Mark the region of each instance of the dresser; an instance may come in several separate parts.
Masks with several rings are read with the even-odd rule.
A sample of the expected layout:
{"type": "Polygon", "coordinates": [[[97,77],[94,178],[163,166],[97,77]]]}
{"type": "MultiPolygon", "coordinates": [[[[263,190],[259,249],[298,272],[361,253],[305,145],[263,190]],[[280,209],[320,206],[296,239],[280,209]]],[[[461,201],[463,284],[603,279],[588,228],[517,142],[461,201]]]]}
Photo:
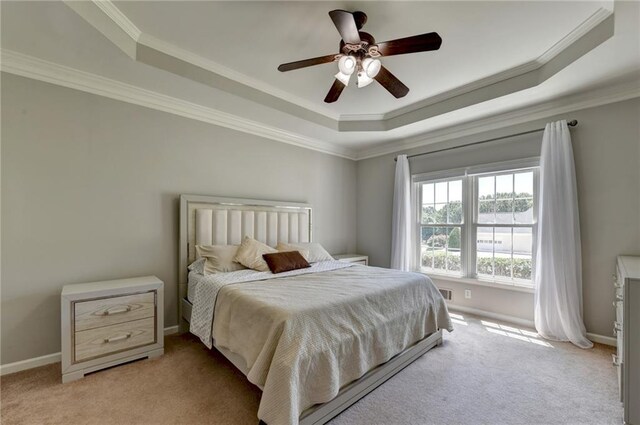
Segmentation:
{"type": "Polygon", "coordinates": [[[624,422],[628,425],[640,425],[640,257],[620,256],[617,260],[615,279],[615,292],[616,320],[614,324],[614,332],[617,338],[617,352],[613,357],[613,362],[617,369],[620,397],[624,407],[624,422]]]}
{"type": "Polygon", "coordinates": [[[126,362],[146,357],[151,358],[160,356],[164,353],[163,308],[163,282],[153,275],[135,278],[67,285],[63,288],[61,296],[61,336],[62,358],[62,382],[68,382],[82,378],[85,374],[126,362]]]}

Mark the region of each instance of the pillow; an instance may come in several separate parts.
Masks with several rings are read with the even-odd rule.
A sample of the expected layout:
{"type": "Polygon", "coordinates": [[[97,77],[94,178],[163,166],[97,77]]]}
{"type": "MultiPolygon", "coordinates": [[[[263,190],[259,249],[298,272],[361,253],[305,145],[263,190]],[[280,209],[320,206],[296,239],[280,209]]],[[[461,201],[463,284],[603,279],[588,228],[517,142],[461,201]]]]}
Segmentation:
{"type": "Polygon", "coordinates": [[[310,251],[306,259],[310,263],[312,263],[321,261],[334,260],[328,252],[318,243],[293,243],[289,244],[283,243],[278,243],[277,247],[276,247],[278,251],[306,250],[310,251]]]}
{"type": "Polygon", "coordinates": [[[276,249],[272,248],[265,244],[247,236],[245,236],[233,260],[249,268],[260,271],[269,271],[269,267],[263,258],[263,254],[276,253],[276,249]]]}
{"type": "Polygon", "coordinates": [[[198,259],[192,263],[188,266],[188,270],[191,271],[196,272],[194,273],[204,274],[204,270],[206,259],[203,257],[198,259]]]}
{"type": "Polygon", "coordinates": [[[302,248],[296,249],[292,247],[289,249],[278,249],[278,252],[292,252],[296,251],[299,252],[306,261],[309,261],[309,257],[310,253],[309,249],[302,248]]]}
{"type": "Polygon", "coordinates": [[[285,252],[280,252],[265,254],[264,253],[263,258],[267,264],[271,272],[275,274],[288,271],[311,267],[310,265],[299,251],[287,251],[285,252]]]}
{"type": "Polygon", "coordinates": [[[205,258],[204,269],[204,275],[208,275],[216,273],[237,271],[247,268],[235,261],[234,260],[239,248],[237,245],[196,245],[197,256],[205,258]]]}

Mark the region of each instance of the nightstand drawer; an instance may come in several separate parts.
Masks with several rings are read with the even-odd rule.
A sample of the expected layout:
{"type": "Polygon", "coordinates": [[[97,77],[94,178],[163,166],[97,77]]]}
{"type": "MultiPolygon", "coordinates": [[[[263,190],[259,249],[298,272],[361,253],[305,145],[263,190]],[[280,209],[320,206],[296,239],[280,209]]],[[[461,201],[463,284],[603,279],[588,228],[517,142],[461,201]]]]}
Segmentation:
{"type": "Polygon", "coordinates": [[[144,319],[87,330],[75,333],[74,352],[74,363],[120,351],[155,343],[156,342],[155,321],[154,317],[150,317],[144,319]]]}
{"type": "Polygon", "coordinates": [[[76,302],[74,307],[75,327],[76,332],[137,320],[154,316],[155,308],[155,291],[138,294],[98,299],[87,301],[76,302]]]}

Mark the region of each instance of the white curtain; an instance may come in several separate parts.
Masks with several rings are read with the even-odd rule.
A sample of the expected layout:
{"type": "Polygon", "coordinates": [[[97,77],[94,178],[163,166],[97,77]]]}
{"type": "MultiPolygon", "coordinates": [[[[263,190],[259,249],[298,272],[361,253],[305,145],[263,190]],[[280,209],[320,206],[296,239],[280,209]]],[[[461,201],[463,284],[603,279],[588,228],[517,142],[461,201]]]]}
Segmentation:
{"type": "Polygon", "coordinates": [[[412,269],[412,260],[413,254],[411,222],[411,182],[409,166],[409,162],[406,155],[398,155],[396,164],[392,222],[392,238],[391,261],[391,268],[408,271],[412,269]]]}
{"type": "Polygon", "coordinates": [[[593,344],[587,338],[582,316],[582,280],[581,247],[576,180],[570,132],[566,120],[546,124],[542,145],[540,167],[540,186],[537,247],[535,278],[535,326],[540,335],[550,340],[569,341],[581,348],[590,348],[593,344]]]}

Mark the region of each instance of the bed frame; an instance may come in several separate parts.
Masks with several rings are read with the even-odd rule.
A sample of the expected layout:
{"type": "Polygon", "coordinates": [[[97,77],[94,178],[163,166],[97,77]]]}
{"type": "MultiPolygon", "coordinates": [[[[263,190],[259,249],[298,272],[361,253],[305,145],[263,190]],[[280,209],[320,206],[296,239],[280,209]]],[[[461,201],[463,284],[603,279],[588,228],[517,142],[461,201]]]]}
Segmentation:
{"type": "MultiPolygon", "coordinates": [[[[289,243],[304,242],[312,242],[312,207],[304,203],[287,202],[191,195],[180,195],[179,294],[180,332],[187,332],[190,319],[192,304],[187,300],[188,276],[187,266],[195,259],[195,244],[239,244],[244,236],[251,236],[273,247],[279,242],[289,243]]],[[[361,378],[344,387],[334,399],[329,402],[311,407],[301,414],[300,425],[322,425],[346,409],[414,361],[432,348],[443,343],[442,331],[438,330],[397,355],[384,364],[370,371],[361,378]]],[[[241,361],[226,350],[218,348],[235,366],[246,374],[241,361]]]]}

